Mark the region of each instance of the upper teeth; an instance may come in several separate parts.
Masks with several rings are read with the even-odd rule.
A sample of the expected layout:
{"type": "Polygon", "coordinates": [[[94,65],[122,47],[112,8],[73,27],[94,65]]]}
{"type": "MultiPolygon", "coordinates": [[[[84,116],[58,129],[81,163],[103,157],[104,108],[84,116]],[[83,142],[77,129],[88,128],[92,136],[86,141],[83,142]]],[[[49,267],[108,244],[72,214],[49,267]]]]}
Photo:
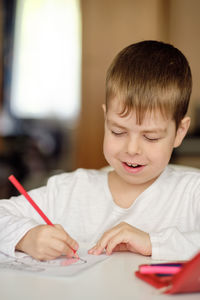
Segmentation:
{"type": "Polygon", "coordinates": [[[135,167],[139,165],[137,164],[133,164],[127,163],[128,166],[135,167]]]}

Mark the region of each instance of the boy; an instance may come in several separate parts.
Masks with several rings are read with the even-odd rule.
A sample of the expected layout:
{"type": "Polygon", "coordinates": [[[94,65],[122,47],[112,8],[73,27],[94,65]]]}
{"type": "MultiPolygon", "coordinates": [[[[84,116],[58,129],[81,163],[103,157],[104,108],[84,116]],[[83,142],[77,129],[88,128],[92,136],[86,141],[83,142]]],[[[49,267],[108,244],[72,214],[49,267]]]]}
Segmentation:
{"type": "Polygon", "coordinates": [[[128,46],[119,53],[108,70],[106,86],[106,103],[103,107],[105,119],[104,156],[113,170],[108,172],[80,169],[74,172],[61,174],[50,178],[46,186],[29,192],[32,197],[54,224],[61,225],[50,226],[43,224],[41,219],[26,200],[22,196],[0,201],[0,251],[13,256],[16,250],[25,252],[37,259],[44,260],[54,259],[64,253],[70,257],[74,255],[72,249],[78,250],[80,243],[87,243],[94,246],[88,250],[89,254],[100,254],[105,250],[108,255],[115,251],[129,251],[146,255],[151,255],[153,259],[169,260],[174,259],[187,259],[200,250],[200,173],[195,171],[181,172],[168,166],[173,148],[178,147],[186,134],[190,124],[190,118],[186,115],[192,86],[191,73],[187,60],[179,50],[168,44],[155,41],[145,41],[128,46]]]}

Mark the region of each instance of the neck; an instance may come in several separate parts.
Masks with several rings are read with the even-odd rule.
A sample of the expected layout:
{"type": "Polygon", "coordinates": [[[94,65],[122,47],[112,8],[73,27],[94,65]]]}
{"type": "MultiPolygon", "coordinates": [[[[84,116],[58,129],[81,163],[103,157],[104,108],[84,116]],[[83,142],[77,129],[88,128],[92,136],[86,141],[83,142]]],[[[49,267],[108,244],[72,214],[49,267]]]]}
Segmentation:
{"type": "Polygon", "coordinates": [[[115,171],[111,171],[108,175],[108,180],[109,186],[114,202],[119,206],[123,208],[129,208],[134,202],[140,194],[150,186],[153,182],[147,182],[143,184],[131,184],[127,182],[124,181],[115,171]]]}

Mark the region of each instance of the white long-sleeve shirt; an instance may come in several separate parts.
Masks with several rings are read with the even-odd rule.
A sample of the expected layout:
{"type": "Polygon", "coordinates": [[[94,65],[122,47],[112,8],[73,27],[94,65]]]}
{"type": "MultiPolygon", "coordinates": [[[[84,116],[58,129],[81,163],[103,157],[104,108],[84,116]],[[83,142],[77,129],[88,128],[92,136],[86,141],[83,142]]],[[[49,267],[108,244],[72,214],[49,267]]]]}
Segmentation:
{"type": "MultiPolygon", "coordinates": [[[[46,186],[30,191],[30,195],[48,217],[55,224],[61,224],[70,235],[79,243],[95,244],[105,231],[122,222],[126,222],[150,234],[152,246],[152,258],[160,260],[182,260],[189,259],[200,250],[200,172],[196,171],[184,171],[176,170],[168,166],[152,185],[147,188],[133,203],[131,207],[125,209],[117,206],[113,200],[108,184],[108,173],[103,171],[80,169],[70,173],[65,173],[51,177],[48,181],[46,186]]],[[[44,224],[43,220],[22,195],[8,200],[0,200],[0,251],[13,256],[15,252],[15,246],[28,230],[40,224],[44,224]]]]}

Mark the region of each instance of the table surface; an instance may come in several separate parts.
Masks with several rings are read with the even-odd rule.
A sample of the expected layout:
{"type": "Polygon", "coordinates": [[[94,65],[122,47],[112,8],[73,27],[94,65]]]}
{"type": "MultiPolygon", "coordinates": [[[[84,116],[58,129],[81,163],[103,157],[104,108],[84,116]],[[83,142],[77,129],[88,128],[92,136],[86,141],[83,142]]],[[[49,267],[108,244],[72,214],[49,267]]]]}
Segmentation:
{"type": "Polygon", "coordinates": [[[70,278],[49,277],[45,277],[32,273],[26,273],[14,271],[0,271],[0,300],[11,300],[15,299],[26,300],[46,299],[51,300],[73,300],[77,299],[98,300],[112,300],[122,299],[126,300],[161,299],[172,299],[174,298],[191,300],[200,299],[200,293],[176,295],[167,295],[161,294],[158,290],[139,279],[135,277],[134,273],[138,268],[139,264],[151,263],[151,258],[129,253],[114,253],[111,257],[83,272],[70,278]]]}

